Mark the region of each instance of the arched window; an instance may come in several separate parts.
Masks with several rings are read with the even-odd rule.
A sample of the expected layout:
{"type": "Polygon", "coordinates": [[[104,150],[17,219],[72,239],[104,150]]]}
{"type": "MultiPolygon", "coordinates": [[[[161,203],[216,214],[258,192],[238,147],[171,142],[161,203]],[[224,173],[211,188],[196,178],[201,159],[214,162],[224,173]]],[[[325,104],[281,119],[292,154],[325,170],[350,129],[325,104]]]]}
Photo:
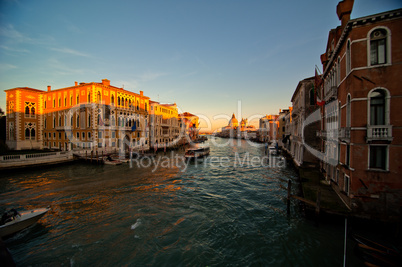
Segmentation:
{"type": "Polygon", "coordinates": [[[346,127],[351,127],[351,98],[350,94],[347,95],[346,112],[346,127]]]}
{"type": "Polygon", "coordinates": [[[373,31],[370,35],[370,61],[371,65],[375,65],[388,63],[387,62],[387,31],[384,29],[378,29],[373,31]]]}
{"type": "Polygon", "coordinates": [[[32,107],[31,110],[31,115],[35,115],[35,107],[32,107]]]}
{"type": "Polygon", "coordinates": [[[91,101],[91,93],[89,91],[88,96],[88,100],[87,100],[89,104],[91,101]]]}
{"type": "Polygon", "coordinates": [[[378,89],[370,93],[370,125],[385,125],[386,123],[385,115],[386,109],[386,95],[384,91],[385,90],[378,89]]]}
{"type": "Polygon", "coordinates": [[[315,96],[314,91],[315,90],[314,85],[311,90],[309,92],[309,96],[310,104],[311,106],[315,105],[315,101],[314,96],[314,94],[315,96]]]}
{"type": "Polygon", "coordinates": [[[79,102],[79,95],[77,95],[76,100],[76,104],[80,103],[79,102]]]}
{"type": "Polygon", "coordinates": [[[348,75],[350,73],[351,69],[351,44],[349,39],[347,43],[346,54],[346,75],[348,75]]]}
{"type": "Polygon", "coordinates": [[[31,130],[31,139],[35,139],[35,133],[36,135],[35,130],[33,127],[31,130]]]}
{"type": "Polygon", "coordinates": [[[79,116],[77,113],[76,120],[76,127],[79,128],[79,116]]]}
{"type": "Polygon", "coordinates": [[[100,103],[101,101],[101,92],[98,91],[97,98],[97,102],[100,103]]]}
{"type": "Polygon", "coordinates": [[[117,98],[118,102],[118,106],[120,106],[120,97],[117,98]]]}
{"type": "Polygon", "coordinates": [[[139,101],[137,99],[137,110],[139,110],[139,101]]]}
{"type": "Polygon", "coordinates": [[[148,111],[148,106],[146,102],[145,105],[145,111],[148,111]]]}
{"type": "Polygon", "coordinates": [[[59,125],[57,126],[62,126],[62,119],[63,118],[59,117],[59,125]]]}
{"type": "Polygon", "coordinates": [[[112,95],[111,98],[111,105],[114,105],[114,95],[112,95]]]}
{"type": "Polygon", "coordinates": [[[25,130],[25,138],[28,139],[30,138],[30,130],[31,129],[27,128],[25,130]]]}
{"type": "Polygon", "coordinates": [[[30,114],[30,110],[28,106],[26,106],[25,109],[25,115],[29,115],[30,114]]]}

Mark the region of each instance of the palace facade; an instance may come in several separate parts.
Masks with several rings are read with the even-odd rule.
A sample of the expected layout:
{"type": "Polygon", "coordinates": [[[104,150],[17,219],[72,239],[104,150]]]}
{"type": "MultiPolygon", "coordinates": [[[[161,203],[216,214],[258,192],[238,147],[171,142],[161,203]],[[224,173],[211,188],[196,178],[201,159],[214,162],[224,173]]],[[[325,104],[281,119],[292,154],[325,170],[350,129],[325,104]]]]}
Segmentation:
{"type": "Polygon", "coordinates": [[[107,151],[126,150],[130,148],[140,148],[147,149],[149,145],[149,130],[148,125],[149,115],[149,97],[145,96],[142,91],[138,94],[111,85],[109,80],[105,79],[100,83],[79,83],[75,82],[74,86],[52,90],[49,85],[46,91],[25,87],[21,87],[5,90],[6,94],[7,107],[6,143],[9,148],[17,150],[26,149],[54,149],[67,150],[91,148],[97,148],[107,151]]]}
{"type": "Polygon", "coordinates": [[[174,104],[161,104],[157,102],[150,100],[150,144],[152,148],[170,147],[178,143],[180,136],[181,128],[180,124],[180,120],[176,103],[174,104]]]}

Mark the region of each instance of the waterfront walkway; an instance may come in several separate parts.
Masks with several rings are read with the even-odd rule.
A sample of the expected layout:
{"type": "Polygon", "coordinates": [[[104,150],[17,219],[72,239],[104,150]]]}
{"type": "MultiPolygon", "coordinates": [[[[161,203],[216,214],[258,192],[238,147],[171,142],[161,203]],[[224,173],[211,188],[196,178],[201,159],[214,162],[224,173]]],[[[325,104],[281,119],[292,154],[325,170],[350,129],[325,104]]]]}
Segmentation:
{"type": "Polygon", "coordinates": [[[318,169],[314,168],[299,168],[299,172],[300,180],[302,185],[303,197],[308,200],[317,203],[317,197],[320,191],[320,210],[326,213],[330,214],[346,216],[351,212],[350,208],[345,204],[341,198],[333,189],[330,184],[327,184],[323,178],[322,180],[321,174],[318,169]]]}
{"type": "Polygon", "coordinates": [[[68,162],[74,160],[73,157],[72,151],[57,151],[53,152],[35,153],[30,154],[10,155],[6,155],[0,156],[0,170],[15,169],[27,167],[30,167],[46,165],[56,164],[68,162]]]}

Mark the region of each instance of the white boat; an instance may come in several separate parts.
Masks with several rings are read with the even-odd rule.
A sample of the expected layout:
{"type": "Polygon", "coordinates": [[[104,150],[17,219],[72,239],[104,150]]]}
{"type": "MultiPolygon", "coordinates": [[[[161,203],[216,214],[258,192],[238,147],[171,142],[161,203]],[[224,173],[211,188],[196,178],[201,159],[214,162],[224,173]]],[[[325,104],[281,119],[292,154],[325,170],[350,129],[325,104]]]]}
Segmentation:
{"type": "Polygon", "coordinates": [[[190,159],[196,159],[204,157],[210,154],[210,147],[206,145],[195,145],[195,146],[188,148],[185,153],[185,158],[190,159]]]}
{"type": "Polygon", "coordinates": [[[39,208],[41,209],[36,209],[20,212],[16,212],[14,209],[15,214],[11,216],[7,216],[3,215],[2,221],[6,219],[4,224],[0,225],[0,237],[8,236],[20,231],[32,225],[36,222],[50,210],[50,208],[39,208]]]}

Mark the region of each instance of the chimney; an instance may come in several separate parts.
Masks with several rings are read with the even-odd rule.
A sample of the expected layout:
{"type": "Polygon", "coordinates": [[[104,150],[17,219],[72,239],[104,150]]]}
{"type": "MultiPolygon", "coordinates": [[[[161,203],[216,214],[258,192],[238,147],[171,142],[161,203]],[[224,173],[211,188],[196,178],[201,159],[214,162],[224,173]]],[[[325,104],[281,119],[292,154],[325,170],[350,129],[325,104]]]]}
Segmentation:
{"type": "Polygon", "coordinates": [[[140,91],[140,95],[143,96],[143,91],[140,91]]]}
{"type": "Polygon", "coordinates": [[[75,86],[78,86],[78,82],[76,80],[75,82],[75,86]]]}
{"type": "Polygon", "coordinates": [[[340,2],[339,2],[337,6],[337,14],[340,21],[341,19],[341,25],[342,29],[344,28],[350,19],[350,15],[352,11],[354,2],[354,0],[344,0],[340,2]]]}
{"type": "Polygon", "coordinates": [[[102,79],[102,84],[106,86],[110,86],[110,80],[106,79],[102,79]]]}
{"type": "Polygon", "coordinates": [[[51,86],[49,84],[47,87],[47,91],[50,92],[51,90],[51,86]]]}

